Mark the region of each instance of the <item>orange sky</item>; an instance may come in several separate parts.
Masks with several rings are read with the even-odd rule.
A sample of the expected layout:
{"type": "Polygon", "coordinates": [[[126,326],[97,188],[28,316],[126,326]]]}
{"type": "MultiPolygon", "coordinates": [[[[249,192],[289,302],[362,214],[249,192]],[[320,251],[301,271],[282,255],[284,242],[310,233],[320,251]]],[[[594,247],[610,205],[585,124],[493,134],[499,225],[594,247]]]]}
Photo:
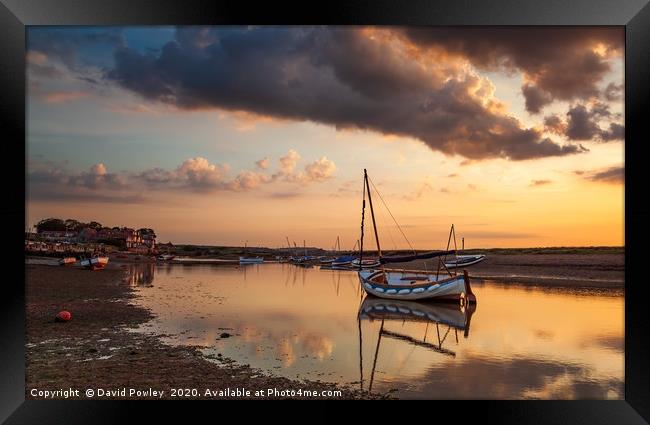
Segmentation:
{"type": "MultiPolygon", "coordinates": [[[[565,34],[549,32],[535,54],[522,48],[526,33],[507,36],[495,30],[484,35],[491,43],[481,55],[467,47],[482,40],[469,33],[419,33],[403,29],[275,29],[237,30],[139,27],[34,30],[28,36],[27,227],[47,217],[95,220],[109,226],[152,227],[163,242],[284,247],[286,239],[330,249],[339,235],[344,249],[350,249],[359,237],[362,173],[365,168],[415,249],[443,248],[452,223],[469,248],[503,247],[624,245],[623,124],[623,58],[615,30],[591,27],[565,34]],[[187,69],[160,71],[145,64],[147,48],[171,44],[189,54],[187,69]],[[285,53],[281,46],[300,44],[317,32],[327,44],[316,45],[303,56],[285,53]],[[201,75],[202,61],[211,44],[224,50],[217,67],[201,75]],[[257,74],[228,56],[228,43],[236,43],[243,58],[261,67],[257,74]],[[222,79],[210,75],[245,75],[245,85],[220,86],[222,79]],[[165,83],[160,87],[148,86],[133,77],[133,68],[165,83]],[[264,42],[271,43],[263,53],[252,47],[264,42]],[[583,57],[599,65],[585,69],[583,57]]],[[[383,249],[409,247],[376,197],[376,214],[383,249]]]]}

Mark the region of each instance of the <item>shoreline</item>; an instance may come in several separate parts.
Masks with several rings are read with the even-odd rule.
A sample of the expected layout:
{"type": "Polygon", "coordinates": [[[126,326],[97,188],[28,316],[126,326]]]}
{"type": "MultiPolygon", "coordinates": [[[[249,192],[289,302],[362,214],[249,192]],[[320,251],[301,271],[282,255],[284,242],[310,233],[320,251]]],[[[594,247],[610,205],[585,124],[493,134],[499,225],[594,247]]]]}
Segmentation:
{"type": "Polygon", "coordinates": [[[336,399],[366,399],[389,398],[388,394],[369,393],[341,385],[316,381],[296,380],[276,376],[223,357],[218,365],[204,358],[199,351],[201,347],[164,345],[157,336],[129,330],[154,318],[150,311],[131,302],[136,297],[135,292],[124,280],[125,271],[118,269],[107,269],[96,272],[72,268],[26,264],[26,399],[44,399],[31,394],[32,389],[54,391],[71,388],[80,390],[79,394],[66,397],[62,393],[53,398],[88,399],[84,393],[86,389],[120,390],[126,388],[126,394],[117,393],[95,399],[217,399],[225,398],[276,399],[281,398],[336,399]],[[340,395],[318,396],[285,395],[292,391],[341,391],[340,395]],[[56,313],[64,308],[72,313],[72,321],[59,324],[53,320],[56,313]],[[214,396],[220,392],[233,391],[239,388],[251,391],[251,396],[214,396]],[[197,389],[197,395],[171,397],[171,389],[197,389]],[[134,396],[128,396],[128,389],[163,391],[162,395],[144,392],[134,396]],[[267,391],[272,388],[279,391],[279,395],[254,395],[256,391],[267,391]],[[205,395],[206,390],[214,391],[211,395],[205,395]]]}

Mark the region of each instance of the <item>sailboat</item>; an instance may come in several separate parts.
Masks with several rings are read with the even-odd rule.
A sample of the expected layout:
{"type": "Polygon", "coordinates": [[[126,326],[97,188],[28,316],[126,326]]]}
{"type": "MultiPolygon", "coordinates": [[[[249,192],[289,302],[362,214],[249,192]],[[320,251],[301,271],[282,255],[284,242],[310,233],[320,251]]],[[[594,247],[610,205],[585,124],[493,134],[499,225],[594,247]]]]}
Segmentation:
{"type": "Polygon", "coordinates": [[[476,302],[476,298],[471,289],[468,273],[465,269],[462,274],[449,270],[440,259],[456,254],[456,250],[449,250],[452,234],[455,242],[455,233],[452,225],[446,250],[423,253],[418,254],[414,250],[412,255],[388,256],[382,256],[372,200],[369,179],[366,171],[364,168],[364,177],[359,264],[363,265],[364,220],[365,216],[366,193],[368,198],[376,243],[379,265],[378,269],[364,269],[360,265],[358,275],[362,286],[367,294],[382,298],[400,300],[420,300],[429,299],[445,301],[459,301],[463,304],[476,302]],[[432,259],[438,258],[438,267],[435,273],[417,271],[386,269],[384,264],[397,263],[403,263],[418,260],[432,259]],[[441,274],[441,265],[445,269],[441,274]]]}
{"type": "MultiPolygon", "coordinates": [[[[476,264],[486,259],[486,255],[480,254],[474,255],[456,255],[455,258],[445,261],[445,266],[448,268],[454,268],[465,267],[476,264]]],[[[464,250],[464,238],[463,236],[461,250],[465,251],[464,250]]]]}
{"type": "MultiPolygon", "coordinates": [[[[320,264],[329,265],[331,265],[336,259],[336,257],[329,256],[319,257],[320,264]]],[[[338,235],[333,250],[335,252],[339,252],[340,250],[340,240],[338,235]]]]}
{"type": "MultiPolygon", "coordinates": [[[[254,257],[239,256],[239,263],[242,264],[256,264],[263,263],[263,257],[258,256],[254,257]]],[[[244,250],[246,251],[247,249],[247,243],[246,241],[244,250]]]]}

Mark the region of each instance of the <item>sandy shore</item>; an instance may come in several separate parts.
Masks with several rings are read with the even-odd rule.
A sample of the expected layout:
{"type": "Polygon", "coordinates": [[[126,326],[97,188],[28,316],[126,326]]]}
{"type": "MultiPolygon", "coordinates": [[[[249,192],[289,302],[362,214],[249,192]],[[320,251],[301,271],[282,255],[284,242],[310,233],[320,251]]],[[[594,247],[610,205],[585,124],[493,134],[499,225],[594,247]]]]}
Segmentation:
{"type": "MultiPolygon", "coordinates": [[[[546,286],[586,288],[624,288],[625,276],[624,254],[515,254],[511,255],[487,254],[487,260],[467,268],[471,278],[478,280],[491,280],[506,283],[514,283],[546,286]]],[[[430,271],[433,264],[437,266],[437,261],[426,260],[426,266],[422,260],[406,264],[391,265],[391,267],[403,267],[416,270],[424,270],[427,266],[430,271]]]]}
{"type": "MultiPolygon", "coordinates": [[[[26,399],[44,398],[32,395],[32,389],[53,391],[72,388],[80,390],[79,395],[70,398],[86,399],[85,390],[89,388],[112,390],[130,389],[163,391],[162,399],[172,399],[172,389],[196,389],[199,394],[181,398],[220,399],[218,391],[237,388],[251,390],[251,398],[382,398],[388,395],[370,394],[346,387],[310,381],[299,381],[273,376],[245,365],[238,365],[225,358],[217,365],[202,357],[197,348],[164,346],[156,337],[127,331],[152,318],[150,311],[129,302],[134,296],[133,290],[124,282],[124,270],[109,269],[93,272],[79,269],[38,265],[26,265],[26,312],[27,318],[26,373],[26,399]],[[281,394],[268,397],[269,388],[299,391],[341,391],[341,395],[321,397],[281,394]],[[55,323],[54,316],[62,309],[70,310],[73,317],[69,323],[55,323]],[[215,391],[217,395],[204,395],[207,389],[215,391]],[[255,396],[255,391],[264,390],[263,395],[255,396]]],[[[160,398],[146,395],[135,397],[116,395],[107,399],[160,398]]],[[[54,398],[65,398],[61,395],[54,398]]]]}

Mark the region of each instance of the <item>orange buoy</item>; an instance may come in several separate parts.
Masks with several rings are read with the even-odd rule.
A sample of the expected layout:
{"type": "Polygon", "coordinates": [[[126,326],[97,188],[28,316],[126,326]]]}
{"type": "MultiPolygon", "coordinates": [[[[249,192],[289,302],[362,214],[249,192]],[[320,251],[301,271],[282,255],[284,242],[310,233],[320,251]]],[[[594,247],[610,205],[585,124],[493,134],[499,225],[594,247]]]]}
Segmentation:
{"type": "Polygon", "coordinates": [[[65,310],[58,313],[55,318],[55,321],[60,322],[66,322],[71,320],[71,314],[69,311],[65,311],[65,310]]]}

